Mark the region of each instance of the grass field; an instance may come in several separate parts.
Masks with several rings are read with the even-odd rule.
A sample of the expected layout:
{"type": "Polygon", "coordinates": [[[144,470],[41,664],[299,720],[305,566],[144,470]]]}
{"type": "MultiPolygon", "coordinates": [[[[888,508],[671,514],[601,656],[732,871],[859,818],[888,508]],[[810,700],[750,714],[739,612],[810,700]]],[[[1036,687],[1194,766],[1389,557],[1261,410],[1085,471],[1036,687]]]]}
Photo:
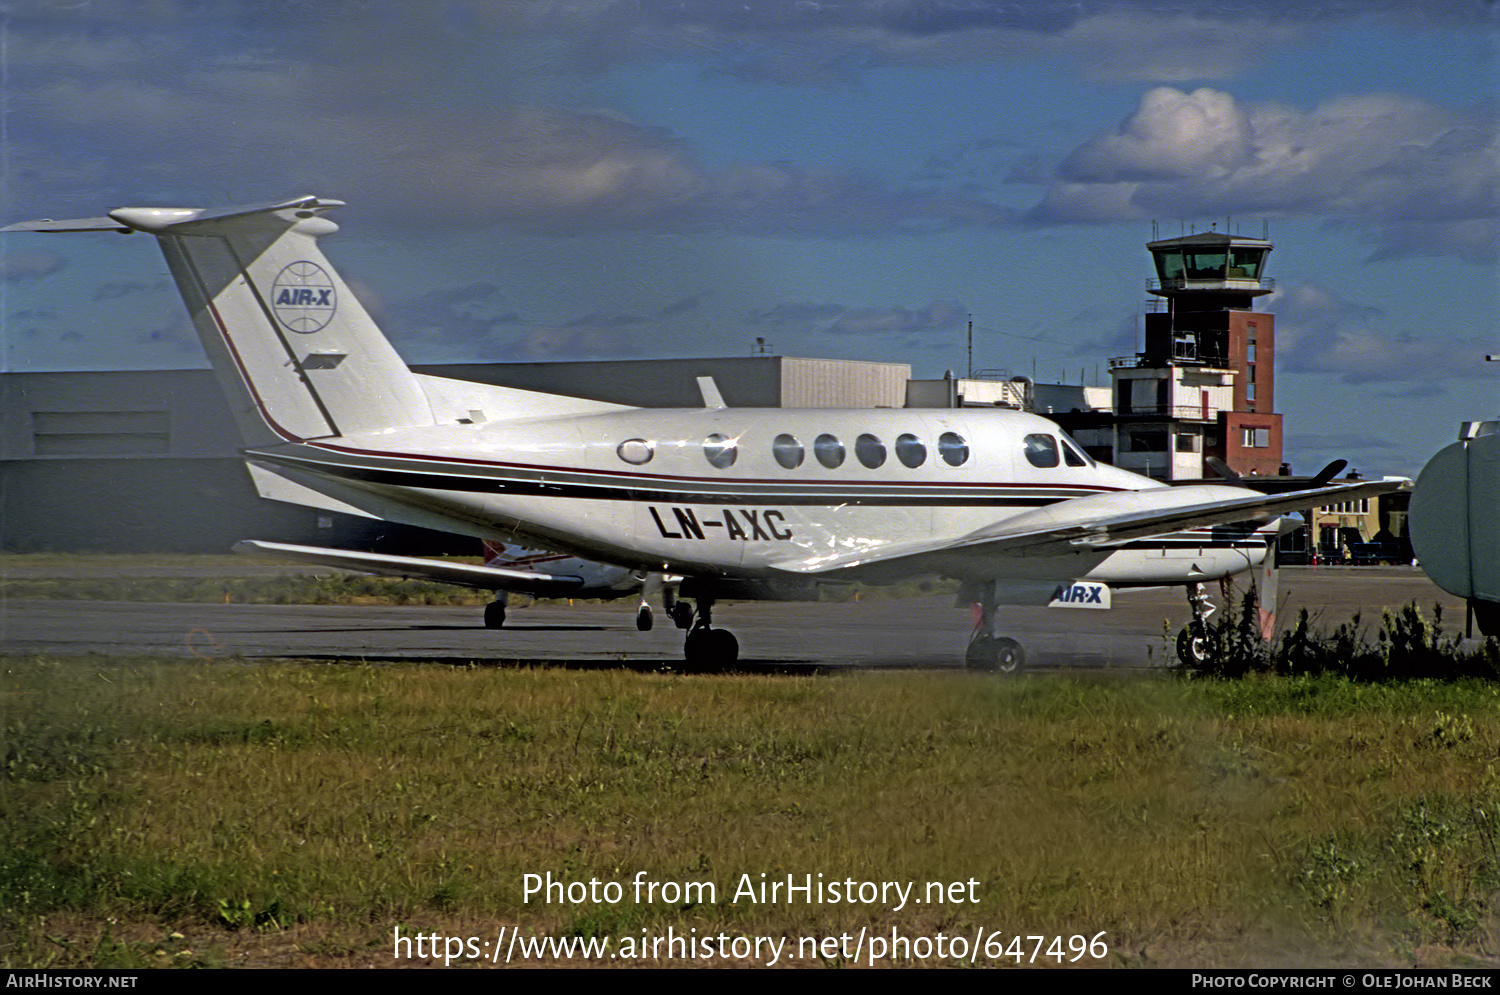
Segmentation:
{"type": "MultiPolygon", "coordinates": [[[[402,965],[458,950],[457,965],[511,937],[609,938],[623,960],[540,953],[540,961],[653,965],[673,960],[646,943],[665,934],[786,941],[779,963],[1072,963],[1147,966],[1487,964],[1497,960],[1500,689],[1483,681],[1358,683],[1334,677],[1031,679],[1004,682],[967,674],[856,673],[830,677],[714,676],[530,669],[77,660],[4,658],[0,799],[0,959],[5,966],[395,966],[396,933],[408,940],[402,965]],[[906,883],[931,901],[762,901],[735,888],[788,880],[906,883]],[[851,954],[858,935],[927,939],[873,959],[873,941],[851,954]],[[560,885],[525,901],[526,874],[560,885]],[[947,936],[946,960],[929,945],[947,936]],[[637,877],[657,892],[637,897],[637,877]]],[[[703,959],[697,963],[740,963],[732,946],[703,959]]]]}

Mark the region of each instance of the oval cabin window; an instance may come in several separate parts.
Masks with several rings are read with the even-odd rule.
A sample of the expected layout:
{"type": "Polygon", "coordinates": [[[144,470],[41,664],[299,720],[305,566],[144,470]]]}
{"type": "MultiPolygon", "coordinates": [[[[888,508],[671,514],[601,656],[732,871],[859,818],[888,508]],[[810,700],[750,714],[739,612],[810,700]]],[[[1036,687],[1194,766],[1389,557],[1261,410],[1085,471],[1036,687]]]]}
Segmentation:
{"type": "Polygon", "coordinates": [[[617,447],[617,453],[622,460],[633,465],[641,465],[650,461],[654,454],[654,444],[646,440],[637,438],[624,441],[617,447]]]}
{"type": "Polygon", "coordinates": [[[951,466],[960,466],[966,463],[969,458],[969,448],[963,437],[954,432],[944,432],[938,440],[939,453],[944,462],[951,466]]]}
{"type": "Polygon", "coordinates": [[[883,465],[886,459],[886,448],[883,442],[875,436],[870,434],[862,434],[856,438],[855,453],[860,463],[864,466],[871,469],[877,468],[883,465]]]}
{"type": "Polygon", "coordinates": [[[801,466],[805,456],[804,448],[800,441],[790,434],[783,433],[775,437],[772,446],[774,458],[779,465],[788,469],[795,469],[801,466]]]}
{"type": "Polygon", "coordinates": [[[709,436],[704,443],[704,453],[706,458],[711,465],[721,469],[730,467],[735,463],[737,456],[737,442],[721,434],[716,433],[709,436]]]}
{"type": "Polygon", "coordinates": [[[924,444],[914,434],[906,433],[897,437],[895,444],[895,451],[898,459],[906,468],[917,468],[925,462],[927,452],[924,444]]]}
{"type": "Polygon", "coordinates": [[[832,469],[840,467],[845,459],[845,448],[836,436],[824,433],[815,438],[814,447],[815,458],[825,467],[832,469]]]}

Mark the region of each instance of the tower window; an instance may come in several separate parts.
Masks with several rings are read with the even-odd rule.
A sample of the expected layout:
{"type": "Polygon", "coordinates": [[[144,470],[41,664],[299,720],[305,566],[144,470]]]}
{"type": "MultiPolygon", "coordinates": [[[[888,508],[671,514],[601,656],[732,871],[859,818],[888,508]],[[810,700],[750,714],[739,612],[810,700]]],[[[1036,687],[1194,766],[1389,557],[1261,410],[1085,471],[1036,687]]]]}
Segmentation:
{"type": "Polygon", "coordinates": [[[1223,251],[1211,252],[1190,252],[1186,254],[1187,264],[1187,278],[1194,280],[1206,280],[1223,279],[1225,275],[1227,256],[1223,251]]]}
{"type": "Polygon", "coordinates": [[[1228,275],[1231,279],[1258,279],[1266,252],[1265,248],[1243,248],[1235,247],[1230,249],[1230,259],[1228,275]]]}
{"type": "Polygon", "coordinates": [[[1165,282],[1169,282],[1181,280],[1183,276],[1183,258],[1181,252],[1173,251],[1163,251],[1156,254],[1159,277],[1165,282]]]}

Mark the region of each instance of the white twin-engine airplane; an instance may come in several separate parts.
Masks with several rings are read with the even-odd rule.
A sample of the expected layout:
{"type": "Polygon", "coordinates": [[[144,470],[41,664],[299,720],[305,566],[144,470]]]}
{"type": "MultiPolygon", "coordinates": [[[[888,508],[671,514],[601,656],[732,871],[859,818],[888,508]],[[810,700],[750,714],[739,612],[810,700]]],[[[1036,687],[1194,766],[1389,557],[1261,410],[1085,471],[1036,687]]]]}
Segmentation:
{"type": "Polygon", "coordinates": [[[1173,487],[1093,461],[1049,419],[1004,409],[736,409],[725,407],[711,378],[700,379],[705,404],[699,409],[647,409],[422,375],[409,370],[323,255],[317,239],[338,229],[323,213],[343,202],[307,196],[296,200],[219,209],[121,207],[103,218],[11,224],[5,231],[140,231],[156,236],[245,435],[247,464],[262,496],[312,507],[551,549],[650,573],[681,575],[681,593],[697,606],[684,646],[689,665],[711,669],[737,660],[737,639],[713,623],[713,604],[723,598],[806,599],[825,581],[886,582],[919,574],[958,578],[980,612],[965,658],[975,668],[1012,670],[1024,660],[1020,645],[994,631],[998,604],[1108,604],[1109,587],[1186,585],[1196,618],[1178,644],[1194,650],[1206,601],[1199,585],[1261,564],[1284,512],[1372,495],[1398,486],[1384,481],[1321,487],[1269,496],[1222,484],[1173,487]]]}

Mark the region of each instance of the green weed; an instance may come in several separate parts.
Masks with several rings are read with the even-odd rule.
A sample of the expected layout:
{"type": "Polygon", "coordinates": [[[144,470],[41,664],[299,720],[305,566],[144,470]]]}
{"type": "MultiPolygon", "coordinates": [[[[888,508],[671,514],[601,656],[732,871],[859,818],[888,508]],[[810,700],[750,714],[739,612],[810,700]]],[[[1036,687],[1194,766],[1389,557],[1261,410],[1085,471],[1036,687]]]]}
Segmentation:
{"type": "Polygon", "coordinates": [[[1444,634],[1441,605],[1434,604],[1430,620],[1415,603],[1382,614],[1382,622],[1372,635],[1365,632],[1359,614],[1326,632],[1318,630],[1307,609],[1301,609],[1293,626],[1269,641],[1261,638],[1255,589],[1249,588],[1238,603],[1233,603],[1205,623],[1204,633],[1208,649],[1204,663],[1197,666],[1182,664],[1184,671],[1204,676],[1241,677],[1251,674],[1308,675],[1329,674],[1360,681],[1479,678],[1492,681],[1500,677],[1500,640],[1491,639],[1463,648],[1457,635],[1444,634]]]}

